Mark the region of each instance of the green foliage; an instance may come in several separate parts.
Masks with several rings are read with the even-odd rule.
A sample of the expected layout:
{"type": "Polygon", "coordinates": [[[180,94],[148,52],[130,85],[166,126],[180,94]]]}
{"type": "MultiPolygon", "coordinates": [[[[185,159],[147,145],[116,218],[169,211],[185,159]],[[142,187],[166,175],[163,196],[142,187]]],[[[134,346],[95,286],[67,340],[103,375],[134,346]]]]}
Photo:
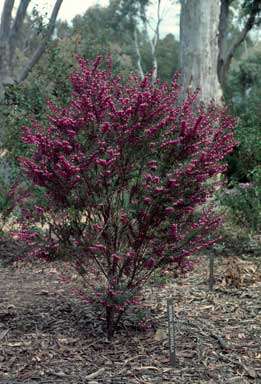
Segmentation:
{"type": "Polygon", "coordinates": [[[122,30],[127,30],[132,33],[138,20],[145,21],[146,17],[146,10],[151,1],[148,0],[113,0],[110,6],[115,13],[115,21],[119,27],[120,24],[122,30]]]}
{"type": "Polygon", "coordinates": [[[243,1],[240,12],[240,17],[244,18],[242,19],[249,17],[254,8],[256,14],[255,18],[254,23],[256,26],[259,26],[261,22],[261,2],[256,0],[243,0],[243,1]]]}
{"type": "Polygon", "coordinates": [[[75,43],[75,50],[77,54],[88,57],[91,61],[97,56],[98,52],[105,54],[109,52],[110,48],[110,42],[113,41],[113,31],[111,27],[111,21],[109,17],[110,15],[109,8],[104,8],[97,6],[88,9],[83,16],[78,15],[73,19],[72,23],[72,27],[70,33],[70,37],[75,43]]]}
{"type": "Polygon", "coordinates": [[[227,190],[223,196],[222,200],[223,204],[227,205],[231,211],[234,222],[247,228],[251,231],[256,232],[261,230],[261,167],[255,169],[252,173],[252,183],[236,183],[232,184],[233,188],[227,190]]]}
{"type": "MultiPolygon", "coordinates": [[[[168,33],[163,39],[159,39],[156,50],[156,55],[158,63],[158,76],[161,81],[165,81],[170,82],[175,74],[179,68],[179,42],[175,40],[174,35],[168,33]]],[[[142,58],[142,65],[145,72],[149,72],[152,68],[153,60],[152,62],[150,42],[145,39],[145,36],[140,36],[141,40],[140,46],[140,50],[142,58]]],[[[135,60],[133,56],[133,61],[135,64],[135,60]]]]}
{"type": "Polygon", "coordinates": [[[241,181],[251,181],[251,175],[261,162],[261,126],[260,122],[261,114],[261,80],[260,76],[261,70],[261,52],[255,50],[252,55],[241,61],[236,69],[232,70],[226,91],[226,96],[228,101],[233,100],[233,111],[238,121],[235,131],[235,137],[241,143],[228,158],[228,162],[229,166],[228,171],[229,178],[241,181]]]}
{"type": "Polygon", "coordinates": [[[238,122],[235,128],[235,136],[240,144],[227,158],[228,164],[228,174],[230,187],[222,197],[222,203],[226,206],[228,206],[231,213],[233,222],[245,227],[249,231],[256,232],[261,230],[261,171],[260,167],[261,161],[261,82],[261,52],[258,48],[252,50],[251,54],[239,61],[234,67],[230,74],[225,94],[228,102],[232,100],[233,106],[233,112],[236,117],[238,122]]]}
{"type": "MultiPolygon", "coordinates": [[[[73,20],[73,26],[71,32],[71,38],[78,42],[77,53],[92,60],[99,54],[105,55],[109,52],[113,54],[114,62],[118,68],[114,68],[114,71],[121,72],[126,78],[132,70],[138,70],[136,52],[133,42],[134,38],[133,34],[135,25],[146,18],[146,8],[149,1],[119,1],[117,0],[110,3],[108,7],[93,6],[88,9],[83,16],[78,15],[73,20]]],[[[165,38],[160,39],[157,46],[158,74],[162,81],[171,81],[173,75],[178,69],[179,45],[172,34],[168,34],[165,38]]],[[[138,37],[144,72],[149,72],[152,68],[152,64],[151,49],[146,30],[138,30],[138,37]]],[[[58,34],[68,35],[68,26],[62,24],[58,30],[58,34]]]]}
{"type": "Polygon", "coordinates": [[[0,178],[0,236],[4,235],[3,234],[3,228],[6,221],[10,215],[13,210],[14,206],[14,203],[12,193],[10,190],[8,183],[6,183],[4,179],[0,178]]]}
{"type": "Polygon", "coordinates": [[[172,34],[167,34],[164,38],[159,40],[157,48],[158,68],[159,66],[158,73],[159,78],[163,81],[170,81],[173,77],[174,74],[178,71],[179,67],[179,43],[172,34]]]}
{"type": "Polygon", "coordinates": [[[1,131],[4,132],[3,145],[7,152],[7,156],[11,162],[15,165],[19,156],[24,155],[26,151],[25,147],[19,139],[20,132],[23,125],[30,124],[32,116],[37,117],[39,123],[44,123],[46,120],[47,107],[46,109],[46,99],[58,104],[63,107],[68,100],[70,89],[70,84],[68,80],[68,75],[71,71],[73,66],[73,60],[69,61],[64,55],[60,48],[54,43],[48,50],[39,64],[34,69],[26,81],[19,85],[15,85],[9,86],[6,90],[6,97],[4,103],[0,109],[0,113],[2,118],[1,131]]]}

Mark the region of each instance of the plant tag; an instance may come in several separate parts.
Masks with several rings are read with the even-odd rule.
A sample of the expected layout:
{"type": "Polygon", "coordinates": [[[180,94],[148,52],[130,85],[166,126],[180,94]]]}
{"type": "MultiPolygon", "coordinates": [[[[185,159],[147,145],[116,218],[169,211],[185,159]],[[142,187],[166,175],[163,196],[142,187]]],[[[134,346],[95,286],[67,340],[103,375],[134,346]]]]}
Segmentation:
{"type": "Polygon", "coordinates": [[[172,299],[167,299],[167,303],[168,323],[169,342],[170,358],[170,363],[171,367],[176,367],[176,351],[175,332],[174,312],[173,305],[173,299],[171,298],[172,299]]]}

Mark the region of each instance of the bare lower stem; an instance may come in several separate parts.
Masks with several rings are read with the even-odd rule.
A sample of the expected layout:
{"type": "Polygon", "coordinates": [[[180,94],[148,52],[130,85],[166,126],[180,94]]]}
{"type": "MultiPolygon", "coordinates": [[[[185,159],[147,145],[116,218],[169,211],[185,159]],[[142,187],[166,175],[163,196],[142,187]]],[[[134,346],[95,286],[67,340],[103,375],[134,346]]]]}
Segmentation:
{"type": "Polygon", "coordinates": [[[107,331],[107,336],[108,340],[111,340],[113,336],[114,332],[113,315],[113,309],[111,308],[106,308],[106,313],[107,331]]]}
{"type": "Polygon", "coordinates": [[[214,286],[214,254],[212,253],[210,253],[209,258],[209,290],[212,291],[214,286]]]}

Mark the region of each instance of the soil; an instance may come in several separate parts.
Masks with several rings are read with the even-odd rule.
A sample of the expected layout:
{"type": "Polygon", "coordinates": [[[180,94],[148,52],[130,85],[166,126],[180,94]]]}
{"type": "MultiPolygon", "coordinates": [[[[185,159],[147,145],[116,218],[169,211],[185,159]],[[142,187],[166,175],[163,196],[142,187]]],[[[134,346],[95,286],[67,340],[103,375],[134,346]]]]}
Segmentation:
{"type": "MultiPolygon", "coordinates": [[[[182,384],[261,383],[261,303],[260,299],[261,275],[258,259],[245,260],[233,257],[220,257],[215,260],[215,283],[213,292],[208,289],[208,264],[203,256],[202,261],[196,265],[194,272],[188,276],[171,279],[166,287],[161,289],[147,288],[145,292],[144,311],[153,321],[151,328],[140,330],[129,315],[110,343],[105,337],[103,313],[98,316],[94,308],[83,303],[80,297],[73,293],[72,288],[79,283],[76,276],[68,283],[61,280],[60,276],[64,269],[69,267],[65,264],[18,263],[0,267],[0,383],[12,384],[55,383],[124,384],[175,383],[182,384]],[[173,297],[176,339],[176,368],[170,366],[166,298],[173,297]]],[[[19,247],[7,244],[8,252],[19,252],[19,247]]],[[[0,252],[6,248],[1,243],[0,252]]]]}

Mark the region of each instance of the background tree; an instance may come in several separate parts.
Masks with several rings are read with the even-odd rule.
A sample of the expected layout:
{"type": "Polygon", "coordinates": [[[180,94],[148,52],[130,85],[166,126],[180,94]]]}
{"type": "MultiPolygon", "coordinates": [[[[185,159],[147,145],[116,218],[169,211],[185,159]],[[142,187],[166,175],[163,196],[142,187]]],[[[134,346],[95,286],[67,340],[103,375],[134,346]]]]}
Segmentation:
{"type": "Polygon", "coordinates": [[[217,34],[219,23],[220,9],[219,2],[215,0],[200,0],[196,1],[190,0],[181,0],[180,31],[180,64],[182,72],[182,82],[185,87],[192,86],[201,88],[201,99],[207,102],[211,99],[220,102],[222,93],[221,91],[216,69],[218,57],[218,41],[217,34]]]}
{"type": "Polygon", "coordinates": [[[128,30],[132,38],[130,42],[134,49],[135,55],[135,65],[139,72],[141,78],[143,78],[146,71],[146,62],[150,61],[150,69],[154,68],[153,77],[154,81],[158,75],[158,57],[157,50],[160,39],[160,25],[163,19],[161,8],[162,2],[159,0],[151,2],[147,0],[115,0],[113,3],[116,8],[116,12],[118,16],[117,23],[121,25],[125,30],[128,30]],[[156,12],[155,16],[155,20],[152,24],[148,13],[148,6],[155,7],[156,12]],[[146,54],[145,61],[143,55],[144,51],[144,45],[146,54]]]}
{"type": "Polygon", "coordinates": [[[237,50],[242,43],[246,38],[249,31],[260,24],[261,20],[261,4],[260,0],[246,0],[238,3],[232,0],[222,0],[221,3],[218,44],[219,42],[218,70],[218,75],[220,83],[224,87],[227,77],[229,68],[237,50]],[[230,30],[230,24],[229,20],[230,10],[233,5],[237,7],[238,18],[240,19],[241,29],[228,40],[228,35],[230,30]]]}
{"type": "Polygon", "coordinates": [[[16,50],[20,35],[26,16],[30,0],[21,0],[16,13],[14,20],[12,18],[12,12],[14,8],[14,0],[5,0],[2,11],[0,29],[0,98],[4,98],[4,85],[8,84],[19,83],[25,79],[33,67],[39,60],[46,48],[48,40],[49,40],[53,33],[57,16],[63,0],[56,0],[49,21],[42,39],[38,46],[30,57],[28,57],[28,61],[18,73],[16,71],[16,50]]]}
{"type": "Polygon", "coordinates": [[[222,95],[221,87],[224,88],[227,75],[232,60],[238,48],[246,38],[248,33],[252,28],[260,23],[261,9],[261,2],[258,0],[247,0],[238,2],[233,0],[223,0],[219,2],[215,0],[199,0],[195,2],[192,0],[181,0],[180,37],[180,62],[183,75],[182,79],[185,87],[192,83],[194,87],[200,87],[202,90],[202,99],[205,100],[213,99],[219,101],[222,95]],[[231,40],[230,19],[230,10],[234,4],[242,25],[237,34],[231,40]]]}
{"type": "MultiPolygon", "coordinates": [[[[157,65],[157,74],[161,81],[165,81],[170,82],[174,75],[179,69],[179,42],[173,34],[169,33],[158,41],[156,49],[157,65]]],[[[146,73],[152,69],[151,51],[149,42],[145,39],[140,47],[140,51],[142,59],[142,62],[145,73],[146,73]]]]}

